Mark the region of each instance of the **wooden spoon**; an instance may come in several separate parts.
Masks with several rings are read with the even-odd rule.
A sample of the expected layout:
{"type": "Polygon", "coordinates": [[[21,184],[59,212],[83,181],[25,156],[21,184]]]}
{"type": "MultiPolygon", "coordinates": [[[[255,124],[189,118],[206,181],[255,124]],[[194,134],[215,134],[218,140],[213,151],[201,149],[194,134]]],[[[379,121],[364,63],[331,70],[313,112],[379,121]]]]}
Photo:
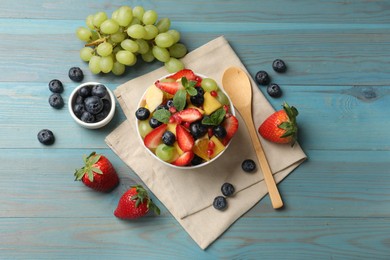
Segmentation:
{"type": "Polygon", "coordinates": [[[242,117],[248,129],[261,169],[263,173],[265,182],[267,186],[273,208],[277,209],[284,205],[277,187],[261,144],[256,132],[252,117],[252,89],[250,80],[244,71],[236,67],[230,67],[224,72],[222,80],[223,87],[230,97],[235,107],[242,117]]]}

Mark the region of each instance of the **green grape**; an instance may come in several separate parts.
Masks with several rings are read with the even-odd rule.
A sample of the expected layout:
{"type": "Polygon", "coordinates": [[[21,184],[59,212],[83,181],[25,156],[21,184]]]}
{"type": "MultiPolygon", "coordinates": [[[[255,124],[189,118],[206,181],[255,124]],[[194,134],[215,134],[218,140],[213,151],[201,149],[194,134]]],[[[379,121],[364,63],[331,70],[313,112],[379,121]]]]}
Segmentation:
{"type": "Polygon", "coordinates": [[[165,62],[169,61],[170,57],[169,52],[167,49],[157,46],[153,46],[152,51],[153,54],[156,59],[162,62],[165,62]]]}
{"type": "Polygon", "coordinates": [[[127,35],[125,33],[120,30],[119,31],[115,33],[110,35],[110,38],[113,43],[121,43],[122,41],[126,39],[127,35]]]}
{"type": "Polygon", "coordinates": [[[139,45],[133,40],[129,39],[125,39],[125,40],[120,43],[122,44],[120,44],[123,49],[129,51],[133,53],[136,53],[139,49],[139,45]]]}
{"type": "Polygon", "coordinates": [[[107,19],[100,25],[100,29],[102,33],[107,34],[112,34],[116,33],[119,29],[119,25],[115,20],[111,19],[107,19]]]}
{"type": "Polygon", "coordinates": [[[142,59],[146,62],[151,62],[156,58],[153,55],[152,51],[150,48],[147,52],[141,55],[142,59]]]}
{"type": "Polygon", "coordinates": [[[122,64],[117,61],[115,61],[113,65],[112,72],[113,74],[118,76],[123,74],[125,71],[125,65],[122,64]]]}
{"type": "Polygon", "coordinates": [[[201,87],[205,90],[204,91],[210,92],[212,91],[216,91],[218,90],[218,86],[216,82],[214,82],[216,81],[210,78],[204,78],[201,83],[201,87]]]}
{"type": "Polygon", "coordinates": [[[173,37],[174,41],[174,43],[180,42],[179,41],[181,36],[179,32],[176,30],[170,29],[172,30],[168,30],[167,33],[169,34],[173,37]]]}
{"type": "Polygon", "coordinates": [[[100,28],[101,24],[108,18],[105,12],[99,12],[95,14],[93,18],[93,24],[96,28],[100,28]]]}
{"type": "Polygon", "coordinates": [[[76,34],[79,39],[85,42],[90,41],[92,37],[92,34],[90,30],[84,27],[80,27],[76,30],[76,34]]]}
{"type": "Polygon", "coordinates": [[[177,58],[181,58],[185,56],[187,52],[187,49],[185,45],[181,43],[177,43],[168,48],[171,57],[177,58]]]}
{"type": "Polygon", "coordinates": [[[133,65],[136,61],[136,56],[131,52],[125,50],[121,50],[116,53],[116,60],[122,64],[125,65],[129,66],[133,65]]]}
{"type": "Polygon", "coordinates": [[[164,18],[160,19],[157,23],[156,26],[158,29],[160,33],[167,32],[169,30],[171,23],[170,19],[168,18],[164,18]]]}
{"type": "Polygon", "coordinates": [[[145,12],[144,8],[141,6],[135,6],[132,11],[134,17],[135,17],[141,21],[142,21],[143,16],[145,12]]]}
{"type": "Polygon", "coordinates": [[[162,160],[166,162],[168,162],[172,160],[174,155],[175,149],[173,146],[169,146],[165,144],[161,144],[157,146],[156,151],[156,156],[162,160]]]}
{"type": "Polygon", "coordinates": [[[153,25],[147,25],[145,26],[144,26],[146,33],[144,37],[145,40],[151,40],[155,38],[158,34],[159,33],[157,27],[153,25]]]}
{"type": "Polygon", "coordinates": [[[107,42],[102,42],[104,43],[99,44],[96,49],[98,54],[103,57],[107,56],[111,54],[113,50],[113,45],[107,42]]]}
{"type": "Polygon", "coordinates": [[[133,12],[130,6],[122,6],[118,10],[117,9],[118,13],[116,17],[116,20],[120,26],[126,27],[129,26],[129,25],[133,19],[133,12]]]}
{"type": "Polygon", "coordinates": [[[145,121],[139,121],[138,125],[138,129],[140,134],[142,138],[146,138],[144,137],[154,129],[150,126],[150,125],[148,120],[143,120],[145,121]]]}
{"type": "Polygon", "coordinates": [[[111,16],[111,20],[112,19],[118,22],[119,25],[118,19],[119,9],[116,9],[116,10],[112,12],[111,16]]]}
{"type": "Polygon", "coordinates": [[[145,30],[144,26],[137,24],[133,25],[132,25],[127,28],[127,32],[128,36],[129,36],[135,39],[140,39],[144,38],[146,34],[146,30],[145,30]]]}
{"type": "Polygon", "coordinates": [[[167,33],[161,33],[156,36],[155,41],[156,45],[160,47],[165,48],[171,47],[174,43],[174,39],[171,34],[167,33]]]}
{"type": "Polygon", "coordinates": [[[101,57],[94,55],[94,57],[93,55],[89,61],[89,67],[90,71],[94,74],[97,74],[101,72],[100,65],[100,61],[101,57]]]}
{"type": "Polygon", "coordinates": [[[184,64],[179,60],[175,58],[171,57],[164,65],[168,72],[170,73],[174,73],[179,71],[183,69],[184,69],[184,64]]]}
{"type": "Polygon", "coordinates": [[[95,30],[91,30],[91,35],[92,33],[91,40],[91,41],[95,41],[95,40],[99,39],[99,35],[95,30]]]}
{"type": "Polygon", "coordinates": [[[223,105],[229,105],[230,103],[228,98],[221,90],[217,90],[217,94],[216,99],[223,105]]]}
{"type": "Polygon", "coordinates": [[[105,57],[101,57],[99,64],[100,68],[103,73],[108,73],[112,70],[114,61],[113,60],[113,56],[111,55],[105,57]]]}
{"type": "Polygon", "coordinates": [[[90,60],[93,55],[94,50],[90,47],[83,47],[80,51],[80,57],[83,61],[87,61],[88,62],[90,60]]]}
{"type": "Polygon", "coordinates": [[[133,17],[133,18],[130,24],[129,23],[129,27],[136,24],[141,24],[141,21],[137,18],[133,17]]]}
{"type": "Polygon", "coordinates": [[[119,45],[118,45],[116,46],[115,46],[112,52],[115,56],[116,54],[116,53],[124,49],[119,45]]]}
{"type": "Polygon", "coordinates": [[[157,22],[158,16],[158,15],[156,11],[152,10],[149,10],[145,12],[144,13],[142,18],[142,22],[146,25],[151,25],[155,24],[156,20],[157,22]]]}
{"type": "Polygon", "coordinates": [[[148,42],[142,39],[137,39],[136,41],[139,46],[139,48],[138,53],[143,54],[144,54],[149,51],[150,48],[148,42]]]}
{"type": "Polygon", "coordinates": [[[94,23],[93,25],[93,21],[94,15],[88,15],[86,19],[86,24],[89,29],[94,30],[95,28],[94,23]]]}

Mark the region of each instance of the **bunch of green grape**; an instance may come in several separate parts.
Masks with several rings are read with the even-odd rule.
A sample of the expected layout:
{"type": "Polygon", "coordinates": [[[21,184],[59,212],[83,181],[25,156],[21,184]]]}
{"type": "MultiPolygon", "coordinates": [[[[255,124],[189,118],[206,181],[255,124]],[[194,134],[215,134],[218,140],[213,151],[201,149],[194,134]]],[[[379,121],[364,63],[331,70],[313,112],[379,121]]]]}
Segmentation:
{"type": "Polygon", "coordinates": [[[127,66],[132,66],[136,64],[137,60],[141,59],[146,62],[151,62],[156,59],[164,64],[169,73],[176,72],[184,68],[184,64],[179,59],[185,56],[187,52],[186,46],[180,42],[180,33],[176,30],[170,29],[171,23],[169,18],[158,19],[158,14],[153,10],[146,10],[141,6],[136,6],[132,8],[129,6],[123,6],[113,12],[110,19],[105,12],[100,12],[90,15],[86,19],[86,23],[87,27],[79,27],[76,32],[77,37],[81,40],[85,42],[85,46],[80,50],[80,56],[83,61],[89,62],[89,68],[94,74],[111,72],[116,75],[120,75],[124,73],[127,66]]]}

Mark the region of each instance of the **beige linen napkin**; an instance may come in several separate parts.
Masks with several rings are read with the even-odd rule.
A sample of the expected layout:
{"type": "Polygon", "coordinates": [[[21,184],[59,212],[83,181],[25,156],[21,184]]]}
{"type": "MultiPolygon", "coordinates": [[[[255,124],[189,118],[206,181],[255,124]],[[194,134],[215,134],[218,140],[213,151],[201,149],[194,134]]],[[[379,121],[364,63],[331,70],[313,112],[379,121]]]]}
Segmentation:
{"type": "MultiPolygon", "coordinates": [[[[226,152],[212,164],[195,170],[179,170],[161,164],[148,153],[142,145],[136,133],[135,113],[138,102],[146,89],[158,79],[168,73],[163,67],[142,76],[129,81],[120,86],[115,90],[115,94],[127,118],[120,126],[107,136],[106,142],[113,151],[137,174],[154,194],[166,207],[200,247],[204,249],[216,239],[232,224],[267,194],[267,189],[245,125],[238,114],[239,129],[226,152]],[[226,182],[233,184],[236,190],[235,196],[227,198],[228,208],[224,211],[219,211],[213,208],[212,203],[216,196],[221,195],[221,185],[226,182]],[[255,160],[258,166],[256,173],[245,173],[241,168],[242,161],[249,158],[255,160]]],[[[220,37],[191,52],[186,55],[183,60],[186,67],[198,73],[214,78],[221,87],[221,78],[225,69],[231,66],[237,66],[247,71],[224,37],[220,37]]],[[[293,148],[288,145],[279,145],[261,140],[276,181],[279,182],[298,166],[306,157],[298,143],[293,148]]],[[[274,110],[252,80],[253,94],[253,111],[255,127],[260,125],[274,110]]]]}

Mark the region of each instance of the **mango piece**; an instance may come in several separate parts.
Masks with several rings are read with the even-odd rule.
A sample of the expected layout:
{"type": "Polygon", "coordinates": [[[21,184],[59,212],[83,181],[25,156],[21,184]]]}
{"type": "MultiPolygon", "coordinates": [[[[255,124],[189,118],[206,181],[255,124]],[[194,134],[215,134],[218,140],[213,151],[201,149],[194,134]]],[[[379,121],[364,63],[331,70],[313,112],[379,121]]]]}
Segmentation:
{"type": "Polygon", "coordinates": [[[177,124],[175,123],[168,123],[167,126],[167,131],[168,131],[172,132],[176,137],[176,128],[177,124]]]}
{"type": "Polygon", "coordinates": [[[215,157],[225,149],[225,147],[222,143],[216,136],[212,136],[210,139],[210,141],[214,142],[215,146],[213,150],[213,152],[211,156],[211,158],[214,158],[215,157]]]}
{"type": "Polygon", "coordinates": [[[212,95],[208,92],[205,92],[204,94],[204,98],[203,109],[206,115],[210,115],[212,113],[216,110],[222,107],[222,105],[215,97],[211,96],[212,95]]]}
{"type": "Polygon", "coordinates": [[[196,140],[193,148],[193,152],[197,155],[203,159],[207,161],[211,160],[210,159],[207,153],[209,140],[206,136],[206,138],[201,138],[196,140]]]}
{"type": "Polygon", "coordinates": [[[184,153],[179,146],[177,141],[176,141],[173,146],[176,148],[177,153],[179,156],[183,154],[184,153]]]}
{"type": "Polygon", "coordinates": [[[158,88],[153,84],[148,88],[146,92],[145,97],[146,104],[149,110],[152,112],[161,104],[162,104],[164,99],[164,95],[163,91],[158,88]]]}

